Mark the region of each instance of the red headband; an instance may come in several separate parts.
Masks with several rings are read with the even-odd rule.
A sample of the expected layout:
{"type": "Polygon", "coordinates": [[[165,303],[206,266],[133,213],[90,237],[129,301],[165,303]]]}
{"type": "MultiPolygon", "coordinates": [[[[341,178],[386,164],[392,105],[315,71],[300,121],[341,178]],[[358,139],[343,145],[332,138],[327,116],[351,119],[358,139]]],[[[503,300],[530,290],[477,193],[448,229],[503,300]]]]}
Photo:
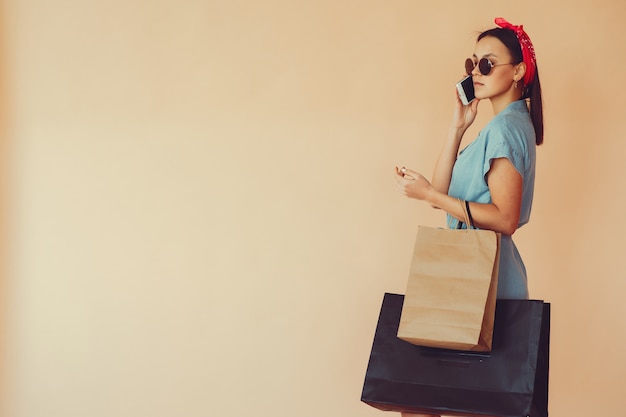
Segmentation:
{"type": "Polygon", "coordinates": [[[526,70],[523,81],[524,86],[528,86],[534,79],[536,71],[536,57],[533,45],[527,33],[523,29],[522,25],[517,26],[510,23],[503,18],[495,18],[495,23],[502,28],[513,30],[517,37],[521,47],[523,59],[523,61],[526,65],[526,70]]]}

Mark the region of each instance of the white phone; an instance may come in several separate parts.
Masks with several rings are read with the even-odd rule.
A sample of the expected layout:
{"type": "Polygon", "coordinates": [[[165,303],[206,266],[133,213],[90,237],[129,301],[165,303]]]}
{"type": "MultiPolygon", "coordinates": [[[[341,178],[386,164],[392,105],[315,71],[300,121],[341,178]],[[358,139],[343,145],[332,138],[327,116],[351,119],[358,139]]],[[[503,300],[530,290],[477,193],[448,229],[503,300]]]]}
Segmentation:
{"type": "Polygon", "coordinates": [[[458,93],[463,105],[467,105],[475,99],[475,95],[472,77],[470,74],[456,84],[456,86],[458,93]]]}

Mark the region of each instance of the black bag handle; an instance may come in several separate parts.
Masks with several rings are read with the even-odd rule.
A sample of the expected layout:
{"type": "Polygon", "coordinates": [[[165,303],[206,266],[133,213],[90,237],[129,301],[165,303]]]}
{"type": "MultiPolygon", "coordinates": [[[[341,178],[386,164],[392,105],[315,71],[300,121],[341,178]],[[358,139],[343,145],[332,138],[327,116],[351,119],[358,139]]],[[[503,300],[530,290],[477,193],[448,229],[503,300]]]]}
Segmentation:
{"type": "Polygon", "coordinates": [[[468,225],[468,229],[475,229],[469,206],[469,202],[466,200],[462,200],[458,198],[457,198],[462,208],[464,214],[465,222],[463,222],[457,219],[457,229],[462,229],[462,226],[464,223],[468,225]]]}

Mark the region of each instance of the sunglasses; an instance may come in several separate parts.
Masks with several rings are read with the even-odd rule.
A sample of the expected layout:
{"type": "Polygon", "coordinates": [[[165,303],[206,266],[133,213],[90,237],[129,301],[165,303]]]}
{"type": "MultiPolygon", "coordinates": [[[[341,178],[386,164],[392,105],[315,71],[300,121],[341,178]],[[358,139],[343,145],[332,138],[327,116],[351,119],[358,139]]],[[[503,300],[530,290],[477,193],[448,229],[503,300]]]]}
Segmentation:
{"type": "Polygon", "coordinates": [[[482,75],[489,75],[493,68],[497,66],[508,65],[514,65],[513,63],[499,64],[494,64],[487,58],[481,58],[476,64],[472,58],[467,58],[465,62],[465,69],[467,74],[470,76],[477,65],[479,70],[482,75]]]}

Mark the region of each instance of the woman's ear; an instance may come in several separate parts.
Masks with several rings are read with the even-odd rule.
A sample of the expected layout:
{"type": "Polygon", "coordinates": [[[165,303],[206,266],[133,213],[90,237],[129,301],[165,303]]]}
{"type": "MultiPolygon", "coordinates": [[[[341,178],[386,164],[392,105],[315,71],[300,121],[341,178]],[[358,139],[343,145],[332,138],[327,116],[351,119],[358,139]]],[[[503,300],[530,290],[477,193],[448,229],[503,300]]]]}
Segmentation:
{"type": "Polygon", "coordinates": [[[515,66],[514,79],[518,81],[520,81],[523,79],[526,72],[527,66],[526,68],[526,63],[522,62],[515,66]]]}

